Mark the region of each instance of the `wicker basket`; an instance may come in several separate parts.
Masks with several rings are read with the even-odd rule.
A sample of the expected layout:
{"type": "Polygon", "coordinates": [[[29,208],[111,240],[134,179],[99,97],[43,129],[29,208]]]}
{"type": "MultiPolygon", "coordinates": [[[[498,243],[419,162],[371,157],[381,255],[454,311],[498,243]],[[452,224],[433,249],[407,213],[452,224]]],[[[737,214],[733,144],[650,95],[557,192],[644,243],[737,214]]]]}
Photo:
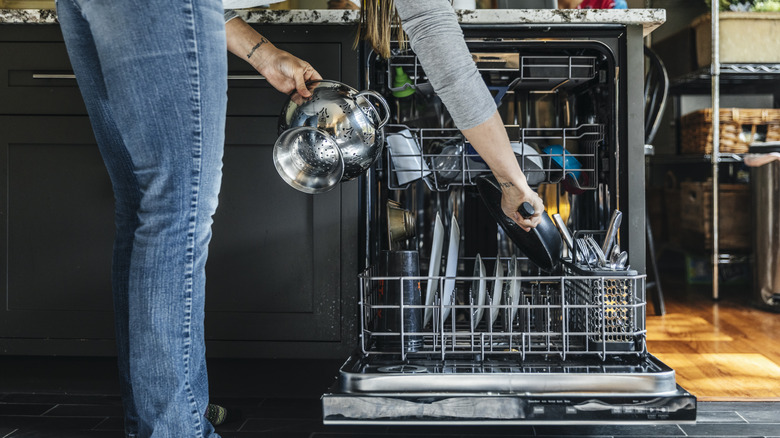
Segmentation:
{"type": "MultiPolygon", "coordinates": [[[[684,248],[694,251],[712,250],[712,184],[711,179],[704,182],[693,182],[687,181],[680,183],[680,216],[679,227],[681,231],[681,241],[684,248]]],[[[749,185],[745,184],[719,184],[719,247],[724,250],[746,250],[752,248],[751,203],[749,185]]]]}
{"type": "MultiPolygon", "coordinates": [[[[731,108],[720,110],[720,153],[747,153],[749,145],[755,141],[780,141],[780,109],[746,109],[731,108]]],[[[712,124],[712,109],[703,109],[687,114],[681,118],[682,134],[681,151],[686,154],[711,154],[713,133],[712,124]]]]}

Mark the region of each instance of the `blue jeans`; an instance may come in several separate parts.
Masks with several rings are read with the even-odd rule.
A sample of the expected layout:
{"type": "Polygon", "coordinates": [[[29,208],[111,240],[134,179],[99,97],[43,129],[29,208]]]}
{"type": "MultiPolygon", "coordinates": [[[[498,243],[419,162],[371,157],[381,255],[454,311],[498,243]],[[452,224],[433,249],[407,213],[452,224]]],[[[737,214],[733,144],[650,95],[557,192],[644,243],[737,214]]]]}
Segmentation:
{"type": "Polygon", "coordinates": [[[204,338],[205,268],[213,214],[216,210],[221,179],[227,94],[227,59],[222,0],[58,0],[57,11],[67,48],[113,188],[116,202],[116,229],[112,275],[120,381],[125,413],[125,435],[160,438],[218,437],[204,415],[209,401],[204,338]]]}

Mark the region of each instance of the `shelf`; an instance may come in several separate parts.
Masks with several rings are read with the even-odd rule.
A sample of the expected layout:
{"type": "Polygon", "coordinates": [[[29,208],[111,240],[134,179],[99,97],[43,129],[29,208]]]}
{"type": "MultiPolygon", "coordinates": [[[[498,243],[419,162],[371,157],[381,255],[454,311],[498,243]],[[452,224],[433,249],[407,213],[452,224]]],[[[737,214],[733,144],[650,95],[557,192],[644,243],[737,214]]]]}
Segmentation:
{"type": "MultiPolygon", "coordinates": [[[[721,85],[753,85],[755,81],[780,81],[780,64],[721,64],[720,76],[721,80],[721,85]]],[[[672,89],[683,87],[692,87],[696,89],[709,89],[711,85],[711,67],[705,67],[672,80],[670,85],[672,89]]]]}
{"type": "MultiPolygon", "coordinates": [[[[650,157],[651,163],[668,164],[680,164],[703,163],[701,164],[711,163],[711,154],[699,155],[692,154],[684,155],[660,154],[650,157]]],[[[744,154],[720,153],[718,161],[722,163],[735,163],[742,162],[744,154]]]]}

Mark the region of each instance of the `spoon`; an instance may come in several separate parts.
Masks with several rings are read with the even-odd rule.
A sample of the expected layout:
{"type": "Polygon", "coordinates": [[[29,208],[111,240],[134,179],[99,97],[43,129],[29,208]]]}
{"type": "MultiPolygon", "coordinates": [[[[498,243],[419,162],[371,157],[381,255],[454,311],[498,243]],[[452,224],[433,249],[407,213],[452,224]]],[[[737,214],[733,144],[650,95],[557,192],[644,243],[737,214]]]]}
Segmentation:
{"type": "Polygon", "coordinates": [[[615,244],[610,252],[609,258],[610,266],[613,270],[617,270],[618,266],[618,260],[620,255],[620,251],[619,246],[615,244]]]}
{"type": "Polygon", "coordinates": [[[619,268],[619,269],[624,270],[626,269],[626,262],[627,264],[628,255],[626,251],[622,251],[619,256],[617,260],[617,264],[619,268]]]}

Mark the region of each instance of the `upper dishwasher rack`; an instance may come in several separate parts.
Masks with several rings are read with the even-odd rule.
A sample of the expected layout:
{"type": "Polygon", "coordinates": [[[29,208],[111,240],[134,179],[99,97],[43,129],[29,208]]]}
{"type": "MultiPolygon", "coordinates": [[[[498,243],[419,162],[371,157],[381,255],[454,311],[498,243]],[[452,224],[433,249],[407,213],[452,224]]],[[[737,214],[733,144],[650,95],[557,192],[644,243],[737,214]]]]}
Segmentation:
{"type": "MultiPolygon", "coordinates": [[[[518,88],[532,88],[542,90],[552,90],[562,87],[569,88],[594,79],[597,75],[597,57],[591,56],[520,55],[518,52],[472,51],[472,57],[479,71],[490,76],[491,80],[498,82],[495,86],[499,88],[498,101],[503,96],[500,92],[501,82],[505,80],[507,86],[511,83],[518,88]]],[[[386,84],[393,84],[393,75],[397,67],[403,68],[413,83],[400,87],[388,87],[392,91],[400,91],[410,86],[424,89],[430,86],[416,55],[410,51],[400,51],[389,60],[386,71],[386,84]]]]}
{"type": "MultiPolygon", "coordinates": [[[[599,147],[604,141],[604,124],[584,124],[573,128],[521,128],[508,126],[507,130],[521,168],[531,184],[565,182],[575,189],[592,190],[598,186],[598,163],[599,147]],[[565,150],[546,148],[555,145],[563,146],[565,150]]],[[[420,153],[392,153],[388,147],[387,155],[387,188],[394,190],[406,189],[410,183],[402,184],[398,181],[418,181],[422,179],[432,191],[445,191],[454,186],[469,186],[475,184],[476,177],[490,171],[478,154],[456,129],[413,128],[402,125],[387,125],[389,135],[404,131],[419,148],[420,153]]]]}
{"type": "MultiPolygon", "coordinates": [[[[589,106],[582,103],[595,100],[591,90],[606,83],[603,55],[593,48],[573,50],[568,43],[555,42],[525,41],[516,46],[483,41],[470,41],[471,55],[496,103],[519,163],[531,186],[560,182],[574,193],[585,190],[594,190],[598,185],[601,146],[605,144],[608,117],[597,117],[595,103],[589,106]]],[[[388,136],[401,133],[416,144],[400,152],[389,145],[387,158],[382,165],[386,167],[387,188],[401,191],[420,179],[433,191],[446,191],[453,187],[474,185],[476,177],[490,170],[473,147],[465,140],[434,92],[414,51],[395,49],[390,59],[382,61],[378,81],[389,95],[412,87],[416,92],[404,102],[394,99],[396,110],[393,122],[386,127],[388,136]],[[401,71],[408,76],[407,83],[401,87],[394,79],[401,71]]]]}

